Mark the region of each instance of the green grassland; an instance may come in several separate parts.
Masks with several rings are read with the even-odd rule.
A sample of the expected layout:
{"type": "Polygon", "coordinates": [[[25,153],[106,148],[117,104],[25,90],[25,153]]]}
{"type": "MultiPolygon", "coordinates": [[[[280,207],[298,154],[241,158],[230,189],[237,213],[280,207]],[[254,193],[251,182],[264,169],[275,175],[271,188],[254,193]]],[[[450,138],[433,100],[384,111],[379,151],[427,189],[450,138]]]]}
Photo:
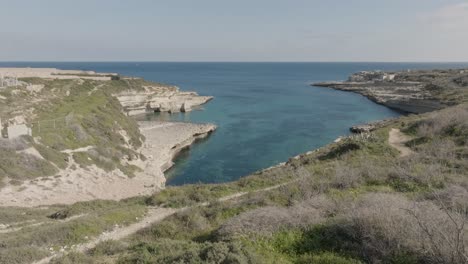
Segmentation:
{"type": "Polygon", "coordinates": [[[172,187],[151,196],[130,199],[119,202],[99,201],[42,209],[5,208],[0,215],[4,222],[15,222],[19,214],[23,222],[31,218],[48,221],[52,224],[21,230],[1,237],[0,259],[12,263],[25,263],[49,254],[48,248],[75,244],[97,235],[115,224],[124,225],[133,221],[150,207],[158,206],[179,208],[189,206],[190,208],[175,214],[121,241],[102,242],[94,249],[85,253],[74,253],[55,259],[51,263],[334,263],[466,263],[466,210],[468,203],[468,144],[468,106],[461,105],[428,114],[407,116],[388,122],[385,126],[367,136],[354,136],[324,147],[313,153],[290,159],[286,165],[256,173],[231,183],[172,187]],[[415,153],[404,158],[387,143],[389,128],[399,128],[413,138],[407,144],[415,153]],[[240,192],[248,193],[238,198],[222,202],[216,199],[240,192]],[[50,219],[51,214],[62,219],[50,219]],[[73,215],[86,215],[73,219],[73,215]],[[270,186],[278,187],[261,191],[270,186]]]}

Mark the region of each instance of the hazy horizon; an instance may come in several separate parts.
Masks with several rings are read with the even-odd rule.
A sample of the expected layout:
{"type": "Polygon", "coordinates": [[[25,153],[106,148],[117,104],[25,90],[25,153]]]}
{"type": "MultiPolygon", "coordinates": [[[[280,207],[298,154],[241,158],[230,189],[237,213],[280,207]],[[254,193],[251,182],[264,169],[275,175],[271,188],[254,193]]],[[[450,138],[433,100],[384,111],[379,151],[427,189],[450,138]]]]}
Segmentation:
{"type": "Polygon", "coordinates": [[[129,63],[254,63],[319,63],[342,63],[346,64],[359,63],[377,63],[400,64],[463,64],[468,63],[468,59],[467,61],[181,61],[175,61],[177,60],[169,61],[154,61],[150,60],[146,61],[140,60],[80,60],[56,60],[52,61],[44,60],[0,60],[1,63],[67,63],[129,63]]]}
{"type": "Polygon", "coordinates": [[[54,0],[44,1],[21,0],[13,1],[0,0],[3,10],[0,22],[3,26],[0,30],[0,61],[11,62],[209,62],[429,62],[468,62],[468,0],[398,0],[385,2],[368,0],[343,1],[335,0],[328,1],[308,0],[282,1],[268,0],[225,2],[210,0],[191,1],[185,0],[171,2],[142,0],[137,2],[104,0],[100,1],[87,0],[76,2],[54,0]]]}

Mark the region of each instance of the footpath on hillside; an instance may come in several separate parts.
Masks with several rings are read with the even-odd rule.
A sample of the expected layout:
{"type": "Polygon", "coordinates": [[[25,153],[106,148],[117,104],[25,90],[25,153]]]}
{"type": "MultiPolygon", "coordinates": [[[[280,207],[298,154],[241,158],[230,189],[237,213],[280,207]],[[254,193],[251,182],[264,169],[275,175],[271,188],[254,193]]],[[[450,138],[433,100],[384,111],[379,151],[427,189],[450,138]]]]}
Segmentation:
{"type": "MultiPolygon", "coordinates": [[[[110,232],[106,232],[86,243],[80,244],[75,247],[72,251],[79,252],[85,252],[93,248],[101,242],[108,240],[119,240],[134,234],[140,230],[151,226],[152,225],[160,222],[166,218],[177,213],[199,206],[208,206],[210,202],[205,202],[188,207],[178,208],[170,208],[156,207],[150,208],[144,218],[139,221],[127,226],[116,228],[110,232]]],[[[218,202],[226,201],[241,197],[250,193],[262,192],[276,189],[296,181],[298,180],[293,180],[288,182],[250,192],[239,192],[217,199],[218,202]]],[[[33,264],[45,264],[50,262],[53,258],[68,254],[68,252],[60,252],[35,262],[33,264]]]]}
{"type": "Polygon", "coordinates": [[[411,138],[403,133],[398,129],[394,128],[392,128],[389,133],[389,137],[388,141],[389,145],[393,147],[399,151],[400,153],[400,157],[405,157],[410,155],[414,153],[410,148],[405,145],[411,138]]]}

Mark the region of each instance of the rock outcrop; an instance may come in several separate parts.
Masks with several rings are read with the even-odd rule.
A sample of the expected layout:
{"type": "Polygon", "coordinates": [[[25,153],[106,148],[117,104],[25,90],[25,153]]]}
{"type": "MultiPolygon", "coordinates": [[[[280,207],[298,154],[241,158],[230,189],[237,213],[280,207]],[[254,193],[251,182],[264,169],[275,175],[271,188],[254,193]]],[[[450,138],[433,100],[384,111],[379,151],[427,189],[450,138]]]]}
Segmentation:
{"type": "Polygon", "coordinates": [[[114,95],[118,98],[124,109],[128,115],[134,115],[151,112],[168,112],[172,113],[181,112],[188,112],[197,107],[204,104],[214,98],[211,96],[201,96],[194,92],[190,92],[180,91],[176,86],[144,86],[142,91],[136,91],[134,90],[122,92],[114,95]]]}
{"type": "Polygon", "coordinates": [[[410,113],[422,113],[437,110],[453,104],[459,98],[450,98],[450,90],[467,88],[468,71],[464,70],[432,70],[430,71],[416,71],[394,72],[368,71],[356,73],[350,76],[347,81],[314,83],[313,86],[328,87],[339,90],[358,93],[367,97],[373,101],[399,111],[410,113]]]}
{"type": "Polygon", "coordinates": [[[364,124],[356,125],[355,125],[350,128],[350,132],[357,134],[366,133],[368,133],[385,126],[386,125],[391,121],[395,119],[383,119],[385,120],[381,120],[364,124]]]}

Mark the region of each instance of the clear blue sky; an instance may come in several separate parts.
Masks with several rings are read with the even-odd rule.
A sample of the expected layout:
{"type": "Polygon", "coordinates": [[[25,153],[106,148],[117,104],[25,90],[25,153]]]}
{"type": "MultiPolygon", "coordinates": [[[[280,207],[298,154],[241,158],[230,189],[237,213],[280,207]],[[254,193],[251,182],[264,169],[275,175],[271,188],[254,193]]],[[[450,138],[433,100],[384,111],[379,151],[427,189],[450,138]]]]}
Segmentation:
{"type": "Polygon", "coordinates": [[[126,0],[0,0],[0,61],[179,61],[468,61],[468,0],[260,0],[126,0]]]}

